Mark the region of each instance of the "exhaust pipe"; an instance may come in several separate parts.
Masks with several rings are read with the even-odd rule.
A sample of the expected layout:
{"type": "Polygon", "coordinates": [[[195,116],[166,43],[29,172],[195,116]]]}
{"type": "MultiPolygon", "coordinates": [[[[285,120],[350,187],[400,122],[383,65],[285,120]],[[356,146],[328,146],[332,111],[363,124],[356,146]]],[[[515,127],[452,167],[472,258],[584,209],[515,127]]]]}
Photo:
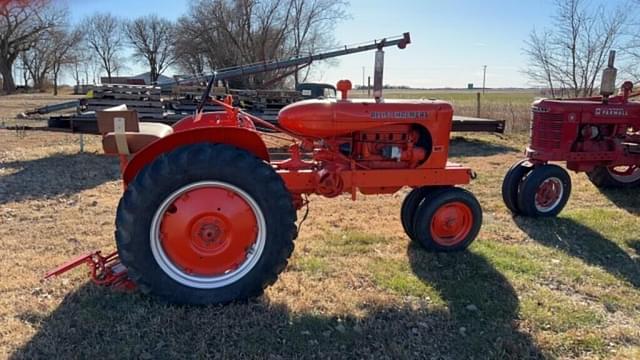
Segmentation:
{"type": "Polygon", "coordinates": [[[384,55],[384,52],[381,47],[375,52],[374,76],[374,81],[373,94],[376,102],[380,102],[381,98],[382,98],[383,82],[384,55]]]}
{"type": "Polygon", "coordinates": [[[616,52],[612,50],[609,55],[608,67],[602,71],[603,73],[600,90],[600,94],[606,99],[615,94],[616,92],[616,84],[617,70],[614,66],[616,52]]]}

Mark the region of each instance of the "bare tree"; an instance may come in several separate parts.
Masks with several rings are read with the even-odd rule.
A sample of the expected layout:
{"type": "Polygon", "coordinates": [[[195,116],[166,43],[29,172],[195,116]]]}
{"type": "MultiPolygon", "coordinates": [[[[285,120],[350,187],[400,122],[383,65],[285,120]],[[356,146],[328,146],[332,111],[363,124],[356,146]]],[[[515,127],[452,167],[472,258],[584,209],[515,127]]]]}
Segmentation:
{"type": "MultiPolygon", "coordinates": [[[[176,48],[177,64],[182,69],[194,73],[226,67],[291,57],[305,54],[333,45],[331,26],[336,22],[346,17],[346,2],[342,0],[333,1],[329,0],[200,0],[191,6],[189,13],[178,21],[176,48]]],[[[264,74],[258,74],[234,81],[231,85],[257,87],[276,82],[268,81],[274,78],[284,80],[288,70],[282,70],[264,74]]]]}
{"type": "Polygon", "coordinates": [[[611,10],[601,6],[592,6],[584,0],[556,0],[556,13],[553,25],[553,31],[548,30],[541,32],[533,31],[525,44],[525,53],[529,59],[529,66],[525,72],[533,82],[546,85],[551,89],[554,96],[560,91],[561,95],[568,94],[574,97],[589,96],[593,94],[599,74],[605,65],[609,51],[619,45],[628,19],[627,15],[622,7],[611,10]]]}
{"type": "Polygon", "coordinates": [[[99,59],[101,67],[107,74],[109,81],[111,81],[113,75],[123,66],[120,54],[124,44],[121,34],[121,30],[120,21],[113,15],[107,13],[105,14],[96,14],[84,20],[82,27],[90,30],[85,32],[85,40],[88,46],[99,59]]]}
{"type": "Polygon", "coordinates": [[[27,71],[35,89],[39,89],[40,91],[44,91],[48,85],[47,80],[47,76],[52,68],[52,62],[53,58],[52,54],[53,50],[53,44],[50,40],[50,36],[49,32],[40,35],[37,40],[33,42],[33,46],[20,54],[20,60],[27,71]]]}
{"type": "Polygon", "coordinates": [[[3,91],[10,93],[15,90],[15,83],[12,72],[14,63],[21,53],[28,50],[33,47],[35,43],[43,32],[54,27],[61,21],[65,14],[59,6],[54,6],[50,0],[35,0],[31,1],[4,1],[0,2],[0,73],[3,79],[3,91]]]}
{"type": "MultiPolygon", "coordinates": [[[[636,81],[640,81],[640,11],[636,10],[632,15],[636,15],[632,18],[631,25],[627,30],[628,40],[624,50],[625,50],[626,55],[631,59],[626,65],[624,69],[628,75],[632,77],[636,81]]],[[[636,0],[632,3],[636,6],[635,9],[640,5],[640,0],[636,0]]]]}
{"type": "MultiPolygon", "coordinates": [[[[290,10],[288,0],[268,0],[264,1],[248,0],[215,0],[211,1],[201,0],[192,5],[187,20],[183,22],[191,27],[187,31],[195,36],[192,40],[197,45],[194,50],[199,51],[205,55],[208,68],[212,70],[242,64],[255,63],[287,56],[286,39],[290,10]]],[[[232,81],[233,85],[258,87],[265,81],[267,77],[277,75],[273,74],[259,74],[232,81]]],[[[191,59],[196,58],[190,54],[191,59]]]]}
{"type": "Polygon", "coordinates": [[[73,49],[76,47],[81,36],[79,31],[69,31],[66,29],[50,29],[41,35],[33,47],[25,52],[21,53],[20,60],[28,72],[29,76],[33,82],[33,87],[43,91],[53,82],[53,95],[57,95],[58,78],[63,67],[73,63],[73,49]]]}
{"type": "MultiPolygon", "coordinates": [[[[311,54],[323,48],[327,48],[335,46],[332,28],[338,22],[347,18],[348,16],[345,9],[347,5],[346,1],[338,0],[291,0],[291,37],[293,56],[300,56],[306,54],[311,54]]],[[[299,70],[294,73],[294,80],[296,85],[301,81],[305,82],[309,74],[308,67],[301,79],[299,70]]]]}
{"type": "Polygon", "coordinates": [[[163,73],[169,66],[173,64],[175,52],[173,48],[174,42],[174,26],[170,20],[160,18],[155,15],[150,15],[145,17],[141,17],[126,23],[124,27],[124,31],[127,38],[134,51],[133,56],[139,61],[146,63],[149,67],[151,81],[155,83],[159,75],[163,73]]]}
{"type": "MultiPolygon", "coordinates": [[[[86,79],[82,77],[86,75],[86,70],[88,66],[89,58],[86,54],[84,50],[87,50],[82,46],[84,45],[81,41],[77,41],[79,42],[73,47],[68,55],[70,72],[72,77],[75,82],[76,86],[79,86],[86,79]]],[[[88,74],[86,77],[88,82],[88,74]]]]}
{"type": "Polygon", "coordinates": [[[76,61],[75,58],[74,48],[76,48],[82,36],[81,30],[74,30],[70,31],[56,31],[51,34],[51,40],[53,45],[51,55],[51,62],[52,64],[51,71],[53,79],[54,95],[58,95],[58,81],[60,73],[63,67],[70,66],[76,61]]]}
{"type": "Polygon", "coordinates": [[[524,51],[529,59],[529,66],[524,72],[532,81],[538,84],[546,84],[549,88],[552,98],[556,97],[555,79],[556,77],[554,62],[552,58],[551,40],[552,34],[547,31],[540,33],[534,29],[531,33],[528,40],[525,41],[526,47],[524,51]]]}
{"type": "Polygon", "coordinates": [[[199,34],[195,33],[197,26],[192,19],[183,16],[178,22],[175,29],[174,48],[175,54],[174,59],[178,68],[182,73],[194,76],[201,75],[207,67],[207,57],[201,49],[201,41],[198,37],[199,34]]]}

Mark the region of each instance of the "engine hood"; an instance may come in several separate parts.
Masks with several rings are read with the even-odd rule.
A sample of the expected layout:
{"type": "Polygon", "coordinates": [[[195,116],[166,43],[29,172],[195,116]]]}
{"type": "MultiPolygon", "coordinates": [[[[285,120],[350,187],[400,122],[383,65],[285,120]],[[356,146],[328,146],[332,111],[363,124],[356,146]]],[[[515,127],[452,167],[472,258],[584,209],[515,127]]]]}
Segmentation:
{"type": "Polygon", "coordinates": [[[453,110],[450,104],[444,101],[434,100],[385,100],[378,102],[372,99],[363,99],[345,100],[327,99],[323,100],[314,99],[298,102],[287,106],[279,112],[279,125],[289,131],[298,135],[323,138],[324,137],[342,136],[355,132],[396,123],[419,123],[427,121],[436,121],[438,113],[444,112],[452,114],[453,110]]]}

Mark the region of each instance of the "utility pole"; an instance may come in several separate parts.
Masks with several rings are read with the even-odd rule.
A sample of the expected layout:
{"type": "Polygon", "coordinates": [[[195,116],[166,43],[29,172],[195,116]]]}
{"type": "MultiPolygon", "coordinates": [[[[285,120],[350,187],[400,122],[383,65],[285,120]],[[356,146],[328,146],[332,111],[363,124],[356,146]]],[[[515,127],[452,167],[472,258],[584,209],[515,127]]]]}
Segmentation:
{"type": "Polygon", "coordinates": [[[483,68],[483,94],[485,94],[486,86],[486,77],[487,65],[484,65],[483,68]]]}
{"type": "Polygon", "coordinates": [[[362,88],[366,87],[365,86],[365,68],[363,65],[362,70],[362,88]]]}

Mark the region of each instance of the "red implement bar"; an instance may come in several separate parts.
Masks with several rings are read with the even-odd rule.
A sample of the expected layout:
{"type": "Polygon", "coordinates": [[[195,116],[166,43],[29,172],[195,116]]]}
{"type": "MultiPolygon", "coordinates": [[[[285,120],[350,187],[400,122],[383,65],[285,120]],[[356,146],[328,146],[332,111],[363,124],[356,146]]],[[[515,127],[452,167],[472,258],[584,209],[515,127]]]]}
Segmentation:
{"type": "Polygon", "coordinates": [[[79,266],[85,263],[90,269],[91,281],[98,285],[108,287],[112,287],[123,290],[132,290],[137,286],[128,278],[127,270],[125,266],[121,264],[118,258],[117,252],[114,252],[105,257],[101,255],[101,251],[95,251],[83,254],[71,259],[58,267],[46,273],[44,277],[45,280],[58,276],[79,266]]]}

